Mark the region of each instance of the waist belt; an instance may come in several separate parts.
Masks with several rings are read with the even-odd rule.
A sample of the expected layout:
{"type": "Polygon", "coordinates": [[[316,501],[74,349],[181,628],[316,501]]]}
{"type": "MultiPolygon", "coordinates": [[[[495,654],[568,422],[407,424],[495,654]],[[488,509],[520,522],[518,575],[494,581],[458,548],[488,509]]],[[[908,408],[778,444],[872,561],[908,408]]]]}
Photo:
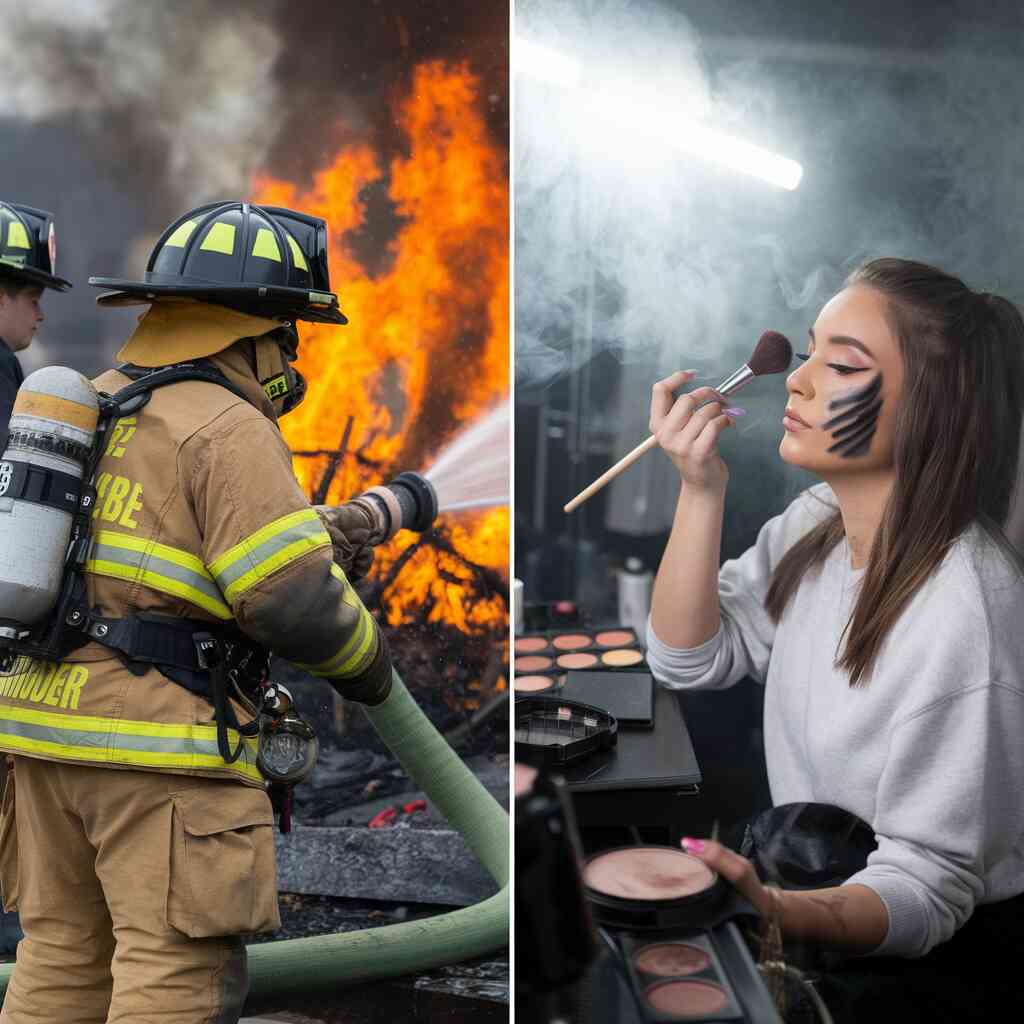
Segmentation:
{"type": "Polygon", "coordinates": [[[79,630],[72,651],[92,640],[119,652],[132,674],[142,675],[152,664],[167,678],[213,705],[219,752],[226,763],[231,764],[240,756],[246,736],[254,736],[258,730],[257,721],[241,726],[228,697],[227,685],[229,681],[241,691],[254,691],[265,676],[269,653],[236,629],[203,621],[143,612],[138,612],[119,618],[104,617],[78,608],[69,617],[69,623],[79,630]],[[239,745],[231,752],[227,734],[228,727],[239,732],[239,745]]]}
{"type": "Polygon", "coordinates": [[[143,674],[147,665],[166,666],[195,673],[205,673],[210,664],[202,649],[203,637],[217,638],[212,631],[218,628],[205,621],[179,618],[153,613],[140,612],[119,618],[110,618],[89,613],[85,622],[80,626],[81,632],[77,648],[92,639],[119,652],[130,662],[140,663],[138,668],[129,667],[136,674],[143,674]]]}

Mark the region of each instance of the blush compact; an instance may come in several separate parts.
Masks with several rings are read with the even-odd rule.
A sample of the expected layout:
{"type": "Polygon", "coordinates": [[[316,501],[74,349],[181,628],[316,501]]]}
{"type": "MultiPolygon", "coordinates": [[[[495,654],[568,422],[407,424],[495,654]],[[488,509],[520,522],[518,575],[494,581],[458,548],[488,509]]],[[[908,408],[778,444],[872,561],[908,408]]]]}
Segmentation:
{"type": "Polygon", "coordinates": [[[717,874],[700,860],[674,847],[646,845],[609,849],[594,855],[587,860],[583,873],[583,881],[596,918],[602,924],[635,930],[701,926],[719,917],[728,890],[717,874]]]}

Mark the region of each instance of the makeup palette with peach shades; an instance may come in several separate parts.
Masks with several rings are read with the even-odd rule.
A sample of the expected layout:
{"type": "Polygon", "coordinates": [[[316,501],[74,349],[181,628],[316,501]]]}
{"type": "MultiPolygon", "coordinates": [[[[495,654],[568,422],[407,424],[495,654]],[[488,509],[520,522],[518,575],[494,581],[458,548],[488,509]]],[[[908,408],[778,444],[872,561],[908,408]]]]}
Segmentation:
{"type": "Polygon", "coordinates": [[[709,933],[695,932],[678,937],[647,942],[629,936],[623,943],[623,953],[629,969],[634,990],[650,1021],[660,1024],[677,1021],[725,1021],[746,1019],[727,971],[709,933]]]}
{"type": "Polygon", "coordinates": [[[594,630],[574,627],[515,637],[514,645],[514,673],[516,677],[524,676],[547,675],[553,679],[571,670],[599,670],[622,671],[645,666],[644,657],[636,632],[632,628],[615,626],[594,630]]]}

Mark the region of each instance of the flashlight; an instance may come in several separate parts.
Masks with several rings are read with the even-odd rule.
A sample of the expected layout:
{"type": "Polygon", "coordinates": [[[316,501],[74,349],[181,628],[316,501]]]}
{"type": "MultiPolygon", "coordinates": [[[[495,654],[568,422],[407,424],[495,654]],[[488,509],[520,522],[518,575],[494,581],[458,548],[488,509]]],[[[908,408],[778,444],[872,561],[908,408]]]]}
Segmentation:
{"type": "Polygon", "coordinates": [[[314,730],[297,715],[292,696],[286,688],[276,683],[271,683],[264,692],[262,706],[259,717],[259,730],[257,748],[257,765],[262,775],[271,782],[292,785],[299,783],[309,776],[315,766],[318,750],[318,743],[314,730]]]}

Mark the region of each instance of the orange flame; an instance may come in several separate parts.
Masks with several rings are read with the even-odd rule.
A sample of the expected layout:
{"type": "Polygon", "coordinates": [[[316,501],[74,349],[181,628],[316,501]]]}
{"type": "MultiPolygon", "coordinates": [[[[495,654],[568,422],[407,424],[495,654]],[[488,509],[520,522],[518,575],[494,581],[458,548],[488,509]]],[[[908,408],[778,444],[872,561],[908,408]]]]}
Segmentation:
{"type": "MultiPolygon", "coordinates": [[[[255,182],[255,202],[297,208],[326,218],[329,229],[329,266],[349,326],[303,325],[298,367],[310,383],[304,403],[282,421],[282,430],[293,451],[321,453],[294,459],[297,478],[312,496],[352,418],[348,448],[337,467],[326,501],[337,504],[407,469],[426,470],[449,440],[509,393],[508,189],[504,155],[489,138],[477,97],[479,82],[466,66],[435,61],[416,68],[410,95],[396,105],[396,122],[407,139],[407,155],[393,160],[387,170],[388,193],[402,222],[390,245],[388,270],[372,277],[355,256],[346,237],[365,223],[361,190],[386,176],[379,157],[363,142],[346,146],[304,193],[288,182],[262,177],[255,182]]],[[[388,583],[381,598],[385,619],[393,626],[415,621],[448,622],[467,633],[505,632],[507,620],[509,509],[499,508],[474,514],[438,517],[439,545],[403,532],[376,552],[374,576],[388,583]],[[482,575],[504,582],[501,591],[485,584],[482,575]]]]}

